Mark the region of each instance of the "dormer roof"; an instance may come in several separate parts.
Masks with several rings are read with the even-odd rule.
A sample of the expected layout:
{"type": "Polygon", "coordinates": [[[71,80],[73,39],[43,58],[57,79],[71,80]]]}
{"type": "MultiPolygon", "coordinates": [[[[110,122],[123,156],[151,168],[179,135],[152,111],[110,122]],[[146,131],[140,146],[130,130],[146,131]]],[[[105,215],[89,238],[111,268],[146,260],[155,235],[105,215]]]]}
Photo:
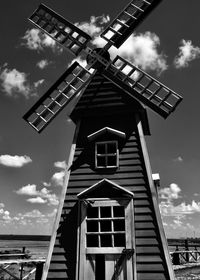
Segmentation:
{"type": "Polygon", "coordinates": [[[123,139],[127,136],[126,135],[124,132],[117,130],[114,129],[109,127],[105,127],[101,129],[87,136],[87,137],[89,141],[93,141],[97,139],[99,137],[106,134],[114,135],[120,138],[124,138],[123,139]]]}
{"type": "Polygon", "coordinates": [[[135,195],[133,193],[115,183],[107,179],[102,179],[102,180],[93,185],[87,189],[78,194],[77,196],[79,199],[94,198],[112,198],[116,197],[127,198],[127,197],[131,198],[135,195]]]}

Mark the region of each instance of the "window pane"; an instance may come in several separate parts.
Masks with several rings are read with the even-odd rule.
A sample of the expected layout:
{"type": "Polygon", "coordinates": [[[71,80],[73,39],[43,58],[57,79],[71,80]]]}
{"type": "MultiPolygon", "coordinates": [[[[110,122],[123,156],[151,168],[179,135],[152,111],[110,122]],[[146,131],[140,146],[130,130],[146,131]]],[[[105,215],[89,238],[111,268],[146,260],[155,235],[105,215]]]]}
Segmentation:
{"type": "Polygon", "coordinates": [[[112,236],[109,234],[104,234],[106,235],[102,235],[100,236],[101,242],[101,247],[112,247],[112,236]]]}
{"type": "Polygon", "coordinates": [[[98,235],[87,235],[87,247],[99,247],[98,244],[99,246],[98,241],[98,235]]]}
{"type": "Polygon", "coordinates": [[[103,218],[107,218],[111,217],[111,207],[107,206],[103,207],[100,207],[100,217],[103,218]]]}
{"type": "Polygon", "coordinates": [[[87,217],[90,218],[98,218],[98,207],[90,207],[90,205],[87,209],[87,217]]]}
{"type": "Polygon", "coordinates": [[[116,143],[114,142],[110,142],[112,143],[107,143],[107,153],[116,153],[117,149],[116,143]]]}
{"type": "Polygon", "coordinates": [[[106,152],[105,143],[99,144],[101,143],[97,143],[97,153],[100,154],[105,154],[106,152]]]}
{"type": "Polygon", "coordinates": [[[98,221],[87,221],[87,232],[98,232],[98,221]]]}
{"type": "Polygon", "coordinates": [[[115,155],[113,156],[108,156],[107,159],[107,165],[110,166],[117,166],[117,156],[115,155]]]}
{"type": "Polygon", "coordinates": [[[113,209],[113,213],[114,217],[125,217],[124,208],[123,206],[114,206],[113,209]]]}
{"type": "Polygon", "coordinates": [[[97,156],[97,167],[106,167],[106,158],[101,156],[97,156]]]}
{"type": "Polygon", "coordinates": [[[115,220],[113,221],[114,227],[114,231],[125,231],[125,220],[115,220]]]}
{"type": "Polygon", "coordinates": [[[125,242],[126,244],[125,239],[125,234],[115,234],[114,237],[114,246],[117,247],[125,247],[125,242]]]}
{"type": "Polygon", "coordinates": [[[105,232],[112,231],[111,221],[107,220],[109,221],[106,220],[102,220],[104,221],[100,221],[100,226],[101,232],[105,232]]]}

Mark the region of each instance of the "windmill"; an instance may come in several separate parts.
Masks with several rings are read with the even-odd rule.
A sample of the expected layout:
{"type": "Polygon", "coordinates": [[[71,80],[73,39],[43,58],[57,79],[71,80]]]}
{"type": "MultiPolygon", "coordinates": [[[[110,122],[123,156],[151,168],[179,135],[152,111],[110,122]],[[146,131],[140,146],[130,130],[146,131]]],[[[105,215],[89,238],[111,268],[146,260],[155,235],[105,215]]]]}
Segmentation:
{"type": "Polygon", "coordinates": [[[76,130],[69,159],[67,172],[61,200],[50,244],[49,252],[42,279],[74,279],[79,280],[102,279],[136,279],[140,280],[151,279],[174,279],[172,268],[158,206],[156,187],[152,178],[152,174],[144,137],[150,133],[145,105],[164,118],[168,117],[181,101],[182,97],[140,69],[118,55],[111,62],[109,50],[112,46],[118,48],[123,44],[136,28],[162,0],[132,0],[124,9],[107,27],[100,35],[106,42],[105,47],[92,49],[88,47],[91,37],[74,25],[41,3],[38,8],[30,18],[31,22],[76,56],[82,53],[87,54],[87,65],[84,69],[78,62],[74,62],[56,82],[36,103],[23,117],[39,134],[66,105],[78,96],[78,101],[70,116],[76,125],[76,130]]]}

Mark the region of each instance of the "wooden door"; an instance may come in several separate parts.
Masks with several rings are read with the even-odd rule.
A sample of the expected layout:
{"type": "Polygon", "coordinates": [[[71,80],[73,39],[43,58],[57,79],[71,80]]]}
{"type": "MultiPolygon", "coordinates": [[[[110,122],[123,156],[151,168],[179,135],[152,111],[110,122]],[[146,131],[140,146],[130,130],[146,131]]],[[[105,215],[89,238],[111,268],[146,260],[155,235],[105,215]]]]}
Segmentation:
{"type": "Polygon", "coordinates": [[[134,279],[133,276],[133,250],[128,256],[125,252],[121,254],[105,254],[87,255],[86,259],[86,263],[84,279],[85,280],[130,280],[134,279]]]}
{"type": "Polygon", "coordinates": [[[133,220],[133,210],[132,201],[126,199],[122,199],[118,200],[102,200],[92,201],[92,203],[87,205],[87,209],[82,209],[82,215],[85,214],[85,218],[83,220],[81,230],[81,254],[79,274],[78,280],[130,280],[134,279],[134,243],[133,220]]]}

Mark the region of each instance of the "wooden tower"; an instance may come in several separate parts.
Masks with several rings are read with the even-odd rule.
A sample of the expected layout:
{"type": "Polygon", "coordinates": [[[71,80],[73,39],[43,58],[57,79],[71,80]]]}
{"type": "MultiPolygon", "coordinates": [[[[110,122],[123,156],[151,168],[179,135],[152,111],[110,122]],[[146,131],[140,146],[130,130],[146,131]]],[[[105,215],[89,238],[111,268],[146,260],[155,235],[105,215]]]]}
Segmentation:
{"type": "Polygon", "coordinates": [[[42,279],[99,280],[173,280],[174,276],[158,205],[157,192],[153,179],[144,137],[150,134],[146,110],[144,104],[165,118],[174,110],[182,98],[177,94],[160,83],[140,69],[118,56],[111,62],[108,50],[112,45],[118,47],[126,40],[133,30],[151,11],[161,0],[133,0],[124,10],[106,29],[101,35],[107,42],[106,46],[102,49],[91,50],[87,46],[90,37],[82,31],[42,4],[29,19],[62,45],[66,47],[76,55],[83,51],[87,53],[88,66],[84,68],[75,62],[47,92],[30,110],[23,118],[39,133],[74,97],[78,96],[78,100],[70,116],[77,126],[68,163],[68,168],[53,233],[51,239],[49,252],[42,279]]]}

